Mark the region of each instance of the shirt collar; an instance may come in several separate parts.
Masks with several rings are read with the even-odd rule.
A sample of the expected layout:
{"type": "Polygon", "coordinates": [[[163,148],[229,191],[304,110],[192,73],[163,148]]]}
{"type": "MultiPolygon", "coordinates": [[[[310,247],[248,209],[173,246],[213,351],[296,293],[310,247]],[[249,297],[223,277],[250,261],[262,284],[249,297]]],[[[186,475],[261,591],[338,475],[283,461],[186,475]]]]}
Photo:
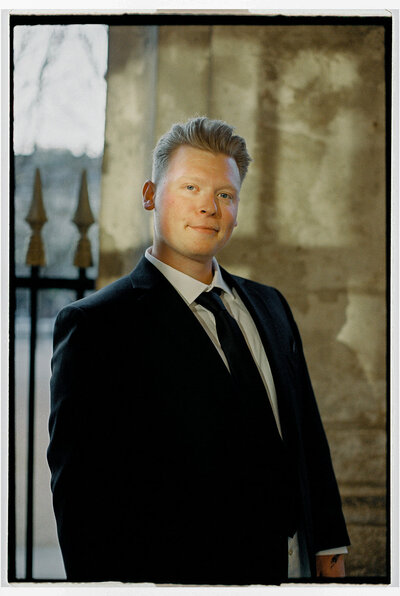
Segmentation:
{"type": "Polygon", "coordinates": [[[220,288],[227,293],[232,295],[232,291],[223,279],[217,259],[213,258],[213,267],[214,273],[212,281],[209,285],[205,284],[159,260],[150,253],[151,246],[145,251],[145,256],[166,278],[173,286],[188,304],[192,304],[202,292],[209,291],[215,287],[220,288]]]}

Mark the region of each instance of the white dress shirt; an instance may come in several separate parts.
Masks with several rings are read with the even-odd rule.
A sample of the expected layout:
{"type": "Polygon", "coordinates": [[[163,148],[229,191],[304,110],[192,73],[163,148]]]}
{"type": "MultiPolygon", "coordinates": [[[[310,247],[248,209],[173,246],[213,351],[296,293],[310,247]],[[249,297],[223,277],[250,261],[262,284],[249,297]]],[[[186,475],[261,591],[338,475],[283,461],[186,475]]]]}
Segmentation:
{"type": "MultiPolygon", "coordinates": [[[[219,342],[214,315],[207,309],[195,302],[202,292],[209,291],[215,287],[222,289],[221,298],[227,310],[237,322],[241,330],[263,380],[280,435],[282,435],[279,417],[276,390],[269,363],[256,326],[250,314],[235,289],[230,289],[223,278],[218,263],[214,257],[213,266],[214,273],[212,282],[208,285],[170,266],[151,255],[151,248],[147,248],[145,257],[162,273],[180,295],[204,328],[225,364],[229,368],[227,360],[219,342]]],[[[288,553],[288,565],[289,577],[293,578],[310,576],[310,572],[305,548],[299,545],[304,542],[297,532],[293,538],[289,538],[288,553]]],[[[320,551],[315,554],[339,554],[348,552],[345,546],[324,551],[320,551]]]]}

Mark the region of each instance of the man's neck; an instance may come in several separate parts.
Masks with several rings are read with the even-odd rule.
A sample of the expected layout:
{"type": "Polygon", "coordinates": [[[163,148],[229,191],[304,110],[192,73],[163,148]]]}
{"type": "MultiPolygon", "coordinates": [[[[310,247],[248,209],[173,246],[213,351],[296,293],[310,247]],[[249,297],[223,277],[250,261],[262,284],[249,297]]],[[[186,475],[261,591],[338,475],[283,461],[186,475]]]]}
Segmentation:
{"type": "Polygon", "coordinates": [[[156,246],[152,245],[150,252],[154,257],[177,270],[182,272],[205,284],[210,284],[213,278],[213,274],[212,257],[211,257],[205,261],[201,260],[196,260],[180,255],[172,254],[158,250],[156,246]]]}

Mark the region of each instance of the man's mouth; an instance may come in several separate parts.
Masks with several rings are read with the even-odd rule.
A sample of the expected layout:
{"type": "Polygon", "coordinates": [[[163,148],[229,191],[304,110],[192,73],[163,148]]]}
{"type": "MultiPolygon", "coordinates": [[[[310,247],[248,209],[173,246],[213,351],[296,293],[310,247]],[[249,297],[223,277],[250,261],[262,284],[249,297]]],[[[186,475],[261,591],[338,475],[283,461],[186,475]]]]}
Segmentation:
{"type": "Polygon", "coordinates": [[[190,228],[200,233],[204,233],[208,234],[217,233],[220,229],[216,226],[209,226],[199,225],[197,226],[189,225],[190,228]]]}

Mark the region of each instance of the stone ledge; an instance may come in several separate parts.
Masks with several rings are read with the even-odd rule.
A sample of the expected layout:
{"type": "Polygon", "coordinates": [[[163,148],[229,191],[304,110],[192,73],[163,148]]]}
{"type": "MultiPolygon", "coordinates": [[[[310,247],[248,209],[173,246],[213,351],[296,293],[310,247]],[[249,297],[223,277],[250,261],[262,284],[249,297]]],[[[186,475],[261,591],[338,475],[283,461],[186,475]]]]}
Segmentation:
{"type": "Polygon", "coordinates": [[[386,500],[385,496],[347,496],[343,498],[342,496],[343,507],[345,518],[348,524],[366,525],[375,526],[385,526],[387,521],[386,510],[386,500]]]}
{"type": "Polygon", "coordinates": [[[373,485],[369,483],[367,484],[354,484],[340,483],[340,493],[343,499],[347,497],[379,497],[386,498],[386,485],[373,485]]]}

